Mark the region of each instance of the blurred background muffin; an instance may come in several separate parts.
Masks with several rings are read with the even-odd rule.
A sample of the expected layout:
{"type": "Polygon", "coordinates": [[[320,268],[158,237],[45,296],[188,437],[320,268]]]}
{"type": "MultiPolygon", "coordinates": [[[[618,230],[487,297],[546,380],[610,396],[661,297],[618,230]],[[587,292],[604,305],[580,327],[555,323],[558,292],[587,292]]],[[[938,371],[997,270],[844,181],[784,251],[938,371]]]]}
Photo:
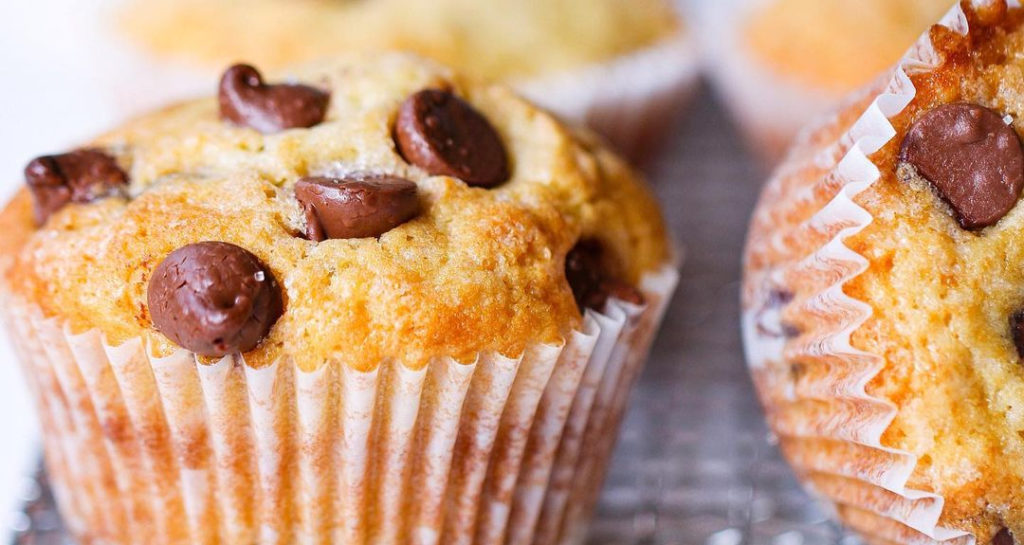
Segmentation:
{"type": "Polygon", "coordinates": [[[701,10],[701,42],[707,57],[708,71],[754,150],[770,163],[778,160],[801,127],[815,117],[829,111],[845,95],[877,78],[908,49],[922,32],[953,6],[950,0],[722,0],[695,3],[701,10]]]}
{"type": "MultiPolygon", "coordinates": [[[[118,29],[144,50],[148,69],[164,68],[169,85],[157,70],[151,83],[172,94],[204,90],[210,74],[233,61],[253,62],[272,71],[284,64],[311,60],[341,52],[392,49],[412,51],[459,68],[478,78],[511,83],[533,100],[574,122],[587,123],[632,157],[641,157],[659,138],[685,100],[696,77],[695,55],[679,13],[669,0],[382,0],[356,1],[306,0],[129,0],[117,18],[118,29]],[[182,77],[191,70],[199,79],[182,77]]],[[[164,99],[167,93],[147,93],[147,99],[164,99]]]]}

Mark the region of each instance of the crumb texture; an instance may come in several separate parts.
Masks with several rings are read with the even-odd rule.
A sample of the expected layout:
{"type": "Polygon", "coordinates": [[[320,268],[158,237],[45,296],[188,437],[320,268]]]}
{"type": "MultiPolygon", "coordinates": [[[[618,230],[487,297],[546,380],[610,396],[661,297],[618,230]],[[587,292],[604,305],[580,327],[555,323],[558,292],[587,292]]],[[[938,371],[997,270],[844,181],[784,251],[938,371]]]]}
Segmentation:
{"type": "Polygon", "coordinates": [[[198,241],[224,241],[246,248],[267,265],[283,287],[285,312],[264,341],[245,358],[258,367],[285,357],[310,370],[328,361],[368,370],[389,359],[419,368],[440,355],[468,361],[484,350],[515,356],[531,343],[557,342],[582,320],[564,273],[565,256],[580,238],[597,238],[614,257],[618,275],[634,283],[670,258],[665,229],[655,202],[639,178],[623,162],[583,135],[578,137],[549,116],[499,87],[474,85],[427,61],[394,54],[382,56],[355,56],[307,65],[289,72],[290,79],[331,91],[326,121],[314,127],[267,134],[221,122],[214,98],[180,104],[138,119],[87,144],[113,156],[131,179],[126,196],[65,206],[36,231],[27,192],[19,194],[0,216],[3,273],[7,289],[52,315],[66,319],[74,330],[99,329],[113,345],[142,335],[159,355],[176,347],[153,329],[147,304],[147,286],[154,268],[173,250],[198,241]],[[510,161],[511,179],[494,189],[471,187],[456,178],[431,175],[405,162],[395,149],[392,132],[399,105],[410,95],[425,88],[449,88],[481,112],[501,136],[510,161]],[[417,183],[420,215],[375,238],[312,242],[303,238],[307,220],[292,191],[296,181],[305,176],[343,176],[354,172],[399,176],[417,183]]]}

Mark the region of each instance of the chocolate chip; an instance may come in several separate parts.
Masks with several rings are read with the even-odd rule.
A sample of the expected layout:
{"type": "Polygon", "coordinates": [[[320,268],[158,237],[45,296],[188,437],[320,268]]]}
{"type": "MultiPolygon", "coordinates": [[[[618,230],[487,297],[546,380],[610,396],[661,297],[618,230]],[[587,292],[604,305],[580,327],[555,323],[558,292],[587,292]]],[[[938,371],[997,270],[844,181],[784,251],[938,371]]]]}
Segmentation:
{"type": "Polygon", "coordinates": [[[426,170],[429,174],[456,177],[471,186],[494,187],[506,181],[509,177],[507,155],[501,139],[489,121],[470,105],[450,92],[441,90],[423,90],[409,97],[400,107],[395,128],[395,138],[399,151],[407,161],[426,170]]]}
{"type": "Polygon", "coordinates": [[[1016,205],[1024,185],[1024,152],[1019,138],[1014,129],[1006,124],[1000,114],[979,105],[958,103],[940,106],[926,113],[911,127],[902,144],[900,160],[915,166],[919,174],[932,184],[939,194],[952,208],[959,223],[964,229],[975,230],[995,224],[1016,205]]]}
{"type": "Polygon", "coordinates": [[[26,182],[34,198],[34,211],[37,224],[42,225],[54,213],[69,203],[87,203],[116,193],[128,183],[128,176],[117,164],[115,159],[98,150],[82,149],[59,155],[43,156],[32,160],[26,167],[24,171],[26,182]]]}
{"type": "Polygon", "coordinates": [[[356,174],[339,179],[320,177],[303,178],[295,184],[295,196],[303,208],[307,222],[307,238],[316,241],[328,239],[342,239],[376,237],[410,220],[419,213],[419,204],[416,184],[408,180],[388,175],[356,174]]]}
{"type": "Polygon", "coordinates": [[[786,306],[794,300],[795,294],[791,291],[779,288],[774,288],[769,291],[766,306],[772,309],[777,309],[786,306]]]}
{"type": "Polygon", "coordinates": [[[645,301],[643,294],[633,286],[615,277],[608,272],[605,251],[600,242],[590,239],[580,241],[567,255],[565,266],[566,276],[580,310],[588,308],[601,311],[610,297],[641,306],[645,301]]]}
{"type": "Polygon", "coordinates": [[[1011,334],[1020,357],[1024,359],[1024,310],[1020,310],[1011,316],[1010,322],[1011,334]]]}
{"type": "Polygon", "coordinates": [[[185,246],[174,251],[158,265],[149,283],[148,302],[154,326],[176,344],[203,356],[219,357],[236,352],[246,352],[257,346],[284,311],[280,287],[270,270],[255,256],[243,248],[225,242],[202,242],[185,246]]]}
{"type": "Polygon", "coordinates": [[[604,293],[609,297],[622,301],[636,305],[642,305],[646,302],[642,293],[631,285],[623,281],[616,279],[606,279],[600,284],[600,291],[604,293]]]}
{"type": "Polygon", "coordinates": [[[1002,528],[991,541],[992,545],[1015,545],[1015,541],[1011,533],[1008,528],[1002,528]]]}
{"type": "Polygon", "coordinates": [[[221,117],[235,124],[252,128],[262,133],[273,133],[292,128],[308,128],[321,123],[325,117],[330,94],[310,86],[293,84],[265,84],[260,73],[254,67],[247,65],[235,65],[228,69],[221,78],[219,89],[219,100],[221,117]]]}
{"type": "Polygon", "coordinates": [[[807,365],[803,363],[792,363],[789,367],[790,377],[791,381],[795,383],[799,382],[802,378],[807,372],[807,365]]]}

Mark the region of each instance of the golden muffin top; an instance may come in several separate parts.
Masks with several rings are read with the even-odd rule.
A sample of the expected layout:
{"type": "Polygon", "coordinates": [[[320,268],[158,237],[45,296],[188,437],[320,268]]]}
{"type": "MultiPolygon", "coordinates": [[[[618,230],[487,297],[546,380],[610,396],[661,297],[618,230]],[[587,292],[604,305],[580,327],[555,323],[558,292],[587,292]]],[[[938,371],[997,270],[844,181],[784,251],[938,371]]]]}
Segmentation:
{"type": "Polygon", "coordinates": [[[838,96],[868,83],[900,58],[922,33],[952,7],[953,0],[772,0],[763,2],[750,16],[745,27],[746,46],[755,58],[783,77],[826,93],[838,96]]]}
{"type": "Polygon", "coordinates": [[[345,52],[390,49],[408,50],[456,67],[475,77],[496,80],[533,76],[602,62],[654,44],[679,30],[680,21],[669,0],[307,0],[148,0],[131,3],[120,18],[120,27],[131,37],[159,53],[220,66],[243,58],[269,68],[316,59],[345,52]]]}
{"type": "Polygon", "coordinates": [[[389,357],[416,368],[441,355],[466,360],[485,350],[516,356],[530,343],[557,342],[581,321],[581,308],[600,308],[608,295],[639,301],[631,286],[670,257],[665,228],[657,206],[639,177],[617,157],[501,87],[476,85],[433,63],[401,54],[351,56],[297,68],[284,79],[263,77],[252,67],[236,65],[223,74],[218,98],[184,103],[141,117],[77,150],[36,159],[26,169],[27,186],[0,215],[3,274],[8,291],[41,307],[43,314],[65,319],[74,330],[97,328],[114,344],[141,335],[158,355],[182,346],[209,357],[240,350],[254,367],[286,357],[308,370],[328,361],[368,370],[389,357]]]}

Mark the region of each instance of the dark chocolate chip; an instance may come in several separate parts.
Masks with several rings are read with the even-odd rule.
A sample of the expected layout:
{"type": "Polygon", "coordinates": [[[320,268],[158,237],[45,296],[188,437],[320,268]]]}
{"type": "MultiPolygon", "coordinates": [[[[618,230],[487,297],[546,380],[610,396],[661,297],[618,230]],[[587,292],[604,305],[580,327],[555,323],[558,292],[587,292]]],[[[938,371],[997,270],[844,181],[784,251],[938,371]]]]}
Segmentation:
{"type": "Polygon", "coordinates": [[[254,67],[247,65],[235,65],[228,69],[221,78],[219,89],[219,100],[221,117],[235,124],[252,128],[263,133],[273,133],[292,128],[307,128],[317,125],[324,120],[330,95],[322,90],[309,86],[294,84],[265,84],[260,73],[254,67]]]}
{"type": "Polygon", "coordinates": [[[202,242],[185,246],[174,251],[158,265],[149,283],[148,302],[154,326],[176,344],[203,356],[220,357],[231,353],[248,351],[256,347],[283,313],[282,291],[271,271],[256,256],[242,248],[225,242],[202,242]]]}
{"type": "Polygon", "coordinates": [[[420,212],[416,184],[408,180],[388,175],[356,174],[342,178],[310,177],[299,180],[295,186],[295,196],[303,208],[307,222],[307,238],[316,241],[328,239],[342,239],[376,237],[414,218],[420,212]]]}
{"type": "Polygon", "coordinates": [[[1015,541],[1011,533],[1008,528],[1002,528],[991,541],[992,545],[1015,545],[1015,541]]]}
{"type": "Polygon", "coordinates": [[[610,274],[607,269],[605,251],[600,242],[590,239],[580,241],[567,255],[565,266],[566,276],[580,310],[588,308],[601,311],[610,297],[641,306],[645,301],[643,294],[634,287],[610,274]]]}
{"type": "Polygon", "coordinates": [[[1010,320],[1011,334],[1020,357],[1024,359],[1024,310],[1021,310],[1012,315],[1010,320]]]}
{"type": "Polygon", "coordinates": [[[599,290],[608,295],[606,296],[636,305],[642,305],[646,302],[643,294],[633,286],[619,279],[605,279],[602,283],[599,290]]]}
{"type": "Polygon", "coordinates": [[[425,90],[412,95],[401,105],[396,122],[395,137],[398,149],[407,162],[425,169],[429,174],[455,177],[460,179],[470,186],[495,187],[510,178],[506,151],[500,137],[488,120],[469,104],[450,92],[441,90],[425,90]]]}
{"type": "Polygon", "coordinates": [[[128,182],[128,176],[118,165],[114,158],[98,150],[84,149],[58,155],[44,156],[32,160],[26,167],[24,172],[27,185],[34,198],[34,213],[37,224],[42,225],[54,213],[69,203],[87,203],[119,192],[128,182]]]}
{"type": "Polygon", "coordinates": [[[807,365],[803,363],[798,362],[790,364],[789,368],[791,381],[794,383],[798,383],[807,372],[807,365]]]}
{"type": "Polygon", "coordinates": [[[768,300],[766,306],[772,309],[776,309],[784,307],[793,301],[796,295],[791,291],[778,288],[774,288],[768,292],[768,300]]]}
{"type": "Polygon", "coordinates": [[[900,159],[916,168],[919,174],[929,181],[941,196],[952,208],[959,223],[964,229],[975,230],[995,224],[1015,206],[1024,187],[1024,152],[1019,138],[1014,129],[1006,124],[1001,115],[983,106],[959,103],[940,106],[926,113],[912,125],[902,144],[900,159]]]}

